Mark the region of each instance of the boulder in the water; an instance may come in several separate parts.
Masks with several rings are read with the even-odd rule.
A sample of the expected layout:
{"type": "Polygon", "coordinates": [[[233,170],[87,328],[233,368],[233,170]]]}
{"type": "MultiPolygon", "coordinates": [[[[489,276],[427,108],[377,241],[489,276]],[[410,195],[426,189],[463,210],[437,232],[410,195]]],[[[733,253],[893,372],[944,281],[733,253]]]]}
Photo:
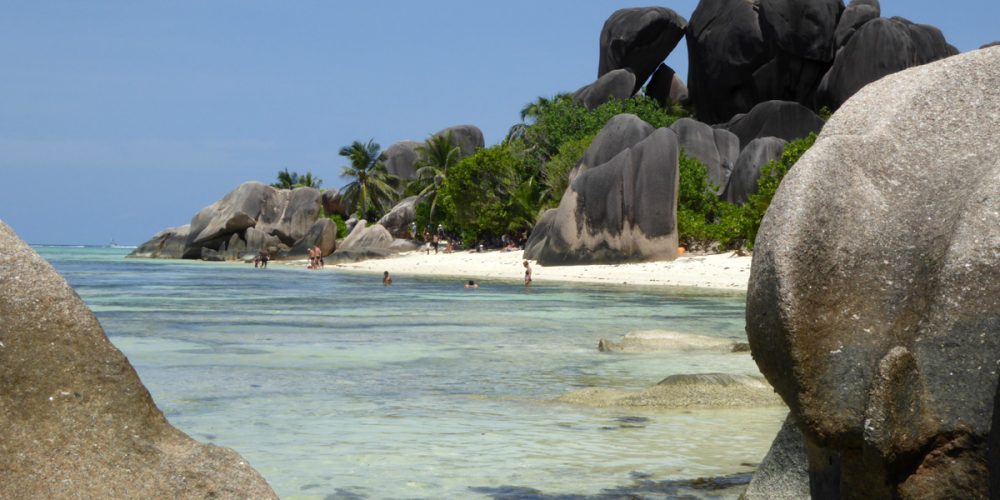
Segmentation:
{"type": "Polygon", "coordinates": [[[746,500],[800,499],[810,498],[808,459],[802,434],[795,423],[791,413],[786,419],[774,440],[767,454],[755,472],[751,481],[741,499],[746,500]]]}
{"type": "Polygon", "coordinates": [[[170,425],[124,355],[110,343],[96,317],[60,275],[7,226],[0,222],[0,326],[0,436],[1,498],[278,498],[261,476],[234,450],[197,442],[170,425]]]}
{"type": "Polygon", "coordinates": [[[182,226],[166,229],[154,235],[151,239],[139,246],[128,255],[131,257],[182,259],[184,250],[190,230],[190,224],[182,226]]]}

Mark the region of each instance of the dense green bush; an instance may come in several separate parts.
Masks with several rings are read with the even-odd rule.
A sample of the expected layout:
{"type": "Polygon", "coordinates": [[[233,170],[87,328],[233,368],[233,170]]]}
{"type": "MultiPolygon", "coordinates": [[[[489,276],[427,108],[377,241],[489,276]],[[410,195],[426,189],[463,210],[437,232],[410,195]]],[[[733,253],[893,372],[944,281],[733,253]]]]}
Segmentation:
{"type": "Polygon", "coordinates": [[[348,234],[346,223],[343,218],[343,217],[338,214],[327,214],[321,206],[319,216],[322,218],[326,218],[330,220],[336,225],[337,229],[337,238],[340,239],[345,238],[348,234]]]}
{"type": "Polygon", "coordinates": [[[549,207],[558,205],[569,184],[569,173],[582,158],[586,150],[594,140],[596,133],[581,138],[565,142],[559,147],[558,151],[549,161],[544,164],[545,194],[549,202],[549,207]]]}

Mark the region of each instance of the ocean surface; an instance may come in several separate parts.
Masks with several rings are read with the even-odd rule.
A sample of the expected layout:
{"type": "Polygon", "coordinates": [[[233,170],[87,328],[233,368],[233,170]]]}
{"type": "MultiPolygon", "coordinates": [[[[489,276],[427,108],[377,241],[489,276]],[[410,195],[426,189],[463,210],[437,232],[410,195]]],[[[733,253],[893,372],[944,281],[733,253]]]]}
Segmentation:
{"type": "Polygon", "coordinates": [[[59,270],[96,314],[112,342],[125,353],[172,424],[199,440],[233,448],[247,458],[283,498],[576,498],[633,495],[652,498],[733,496],[732,489],[688,488],[689,480],[706,477],[740,483],[764,456],[787,411],[782,408],[719,410],[598,409],[554,402],[556,397],[587,386],[636,391],[674,374],[717,372],[759,374],[749,354],[716,352],[630,354],[597,352],[599,338],[616,339],[630,331],[666,330],[744,340],[744,298],[740,295],[700,296],[691,292],[581,286],[540,286],[527,290],[517,283],[484,282],[479,290],[465,290],[459,281],[396,277],[392,287],[381,286],[381,277],[337,271],[317,272],[275,264],[263,271],[248,265],[124,258],[129,249],[36,246],[37,250],[59,270]]]}

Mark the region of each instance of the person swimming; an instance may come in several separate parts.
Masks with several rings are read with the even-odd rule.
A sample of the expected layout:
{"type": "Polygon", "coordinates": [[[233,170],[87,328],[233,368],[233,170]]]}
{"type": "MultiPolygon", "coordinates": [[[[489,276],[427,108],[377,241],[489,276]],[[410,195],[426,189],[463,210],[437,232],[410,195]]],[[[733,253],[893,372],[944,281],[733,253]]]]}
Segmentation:
{"type": "Polygon", "coordinates": [[[479,285],[474,282],[473,280],[469,280],[464,286],[464,288],[468,289],[472,289],[479,288],[479,285]]]}
{"type": "Polygon", "coordinates": [[[384,271],[383,278],[382,282],[384,283],[382,284],[387,286],[392,284],[392,278],[389,273],[388,271],[384,271]]]}
{"type": "Polygon", "coordinates": [[[531,268],[528,260],[524,260],[523,265],[525,269],[524,283],[525,287],[529,287],[532,282],[532,268],[531,268]]]}

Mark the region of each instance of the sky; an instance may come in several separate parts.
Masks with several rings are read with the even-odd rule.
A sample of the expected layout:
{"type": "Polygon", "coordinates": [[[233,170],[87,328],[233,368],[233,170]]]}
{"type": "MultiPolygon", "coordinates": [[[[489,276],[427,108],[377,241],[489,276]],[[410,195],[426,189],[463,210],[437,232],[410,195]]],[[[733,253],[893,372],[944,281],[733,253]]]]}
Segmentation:
{"type": "MultiPolygon", "coordinates": [[[[139,244],[163,228],[186,224],[196,212],[247,180],[272,183],[278,170],[310,171],[324,180],[324,187],[340,187],[345,181],[338,176],[345,161],[336,151],[355,140],[375,140],[385,148],[403,139],[421,140],[447,126],[470,123],[482,128],[488,145],[501,141],[524,105],[539,97],[574,90],[596,79],[599,34],[606,17],[619,8],[652,5],[648,3],[573,0],[427,1],[117,1],[0,1],[0,218],[31,244],[139,244]]],[[[961,0],[945,4],[935,0],[882,0],[882,16],[899,16],[941,28],[949,42],[964,52],[1000,38],[998,0],[961,0]]],[[[666,61],[681,74],[687,74],[687,55],[683,40],[666,61]]],[[[660,3],[689,19],[697,1],[679,0],[660,3]]]]}

